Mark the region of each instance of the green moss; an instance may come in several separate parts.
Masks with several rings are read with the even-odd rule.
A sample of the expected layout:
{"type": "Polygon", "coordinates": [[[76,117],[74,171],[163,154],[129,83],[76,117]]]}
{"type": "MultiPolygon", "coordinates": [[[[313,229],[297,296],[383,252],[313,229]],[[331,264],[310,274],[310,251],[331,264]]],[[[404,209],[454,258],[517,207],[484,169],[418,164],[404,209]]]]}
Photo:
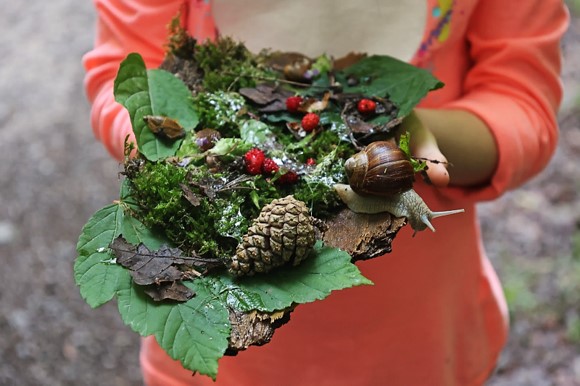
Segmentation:
{"type": "Polygon", "coordinates": [[[131,190],[141,209],[140,219],[147,225],[159,231],[175,244],[181,246],[184,250],[214,257],[220,257],[230,254],[236,243],[235,241],[221,235],[215,228],[215,223],[222,217],[220,212],[222,203],[216,204],[200,194],[201,199],[198,206],[194,206],[186,200],[181,184],[185,182],[187,170],[169,163],[146,163],[140,173],[131,178],[131,190]]]}
{"type": "Polygon", "coordinates": [[[212,92],[220,90],[229,90],[236,91],[240,88],[247,87],[254,87],[256,83],[255,79],[265,77],[270,74],[259,67],[255,57],[243,44],[228,37],[223,37],[213,42],[209,42],[198,46],[194,56],[195,60],[204,73],[203,84],[205,91],[212,92]]]}
{"type": "Polygon", "coordinates": [[[337,148],[320,159],[315,169],[303,176],[299,184],[295,187],[294,196],[298,199],[307,203],[315,217],[324,218],[332,214],[333,210],[343,205],[333,187],[336,183],[346,183],[346,177],[343,164],[343,160],[340,156],[340,150],[337,148]]]}

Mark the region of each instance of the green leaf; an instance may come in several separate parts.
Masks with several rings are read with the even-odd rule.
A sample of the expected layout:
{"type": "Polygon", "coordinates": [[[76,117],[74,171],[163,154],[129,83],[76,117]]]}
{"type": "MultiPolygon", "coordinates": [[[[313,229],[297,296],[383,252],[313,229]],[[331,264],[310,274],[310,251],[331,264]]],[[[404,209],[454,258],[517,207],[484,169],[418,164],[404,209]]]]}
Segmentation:
{"type": "Polygon", "coordinates": [[[414,173],[417,173],[425,169],[427,163],[423,160],[420,160],[413,158],[411,153],[410,146],[410,132],[406,132],[402,134],[401,133],[398,146],[406,155],[408,157],[410,162],[413,167],[414,173]]]}
{"type": "Polygon", "coordinates": [[[141,222],[133,217],[129,216],[125,216],[122,223],[121,232],[126,241],[134,245],[142,243],[147,246],[151,250],[157,250],[163,245],[170,245],[169,241],[159,234],[154,233],[141,222]]]}
{"type": "MultiPolygon", "coordinates": [[[[442,87],[443,83],[438,80],[429,72],[407,63],[388,56],[380,56],[376,55],[365,58],[346,69],[340,75],[342,79],[352,76],[358,78],[359,84],[351,87],[345,86],[344,93],[361,93],[367,96],[387,97],[399,107],[398,117],[403,117],[410,113],[411,111],[428,92],[442,87]]],[[[342,84],[348,84],[343,80],[342,84]]]]}
{"type": "Polygon", "coordinates": [[[95,308],[111,300],[118,289],[130,282],[130,275],[124,268],[114,262],[114,258],[108,246],[120,233],[124,216],[122,207],[118,204],[111,204],[96,212],[83,228],[77,244],[78,257],[75,261],[74,268],[75,281],[80,287],[80,294],[90,306],[95,308]]]}
{"type": "Polygon", "coordinates": [[[252,148],[252,144],[238,138],[222,138],[215,143],[214,147],[207,151],[208,154],[224,157],[225,156],[240,156],[244,154],[252,148]]]}
{"type": "Polygon", "coordinates": [[[234,282],[242,291],[259,296],[260,302],[252,295],[237,304],[241,311],[249,311],[253,309],[270,312],[283,309],[294,303],[306,303],[326,298],[334,290],[338,290],[360,285],[368,285],[373,283],[363,276],[355,265],[351,263],[351,258],[349,254],[336,248],[324,246],[319,241],[313,251],[314,255],[302,262],[299,266],[287,269],[274,270],[265,275],[259,275],[234,282]]]}
{"type": "Polygon", "coordinates": [[[191,93],[185,84],[178,78],[172,74],[164,70],[156,69],[152,69],[147,71],[148,77],[149,89],[151,100],[151,107],[154,115],[168,116],[176,120],[188,131],[193,130],[197,125],[199,121],[198,116],[193,106],[193,102],[191,97],[191,93]]]}
{"type": "Polygon", "coordinates": [[[220,299],[221,284],[210,278],[202,278],[191,282],[184,283],[195,292],[196,296],[184,303],[155,302],[145,294],[138,286],[130,284],[118,292],[118,305],[121,316],[125,323],[142,336],[154,335],[161,347],[173,358],[181,361],[182,365],[186,368],[211,377],[215,380],[218,368],[218,361],[224,354],[227,348],[230,331],[229,314],[220,299]]]}
{"type": "Polygon", "coordinates": [[[114,85],[114,93],[116,101],[122,104],[129,112],[139,152],[153,162],[174,155],[179,147],[182,140],[170,141],[159,138],[148,128],[144,120],[145,115],[155,115],[166,116],[176,120],[186,129],[192,129],[198,124],[198,118],[192,104],[189,91],[183,82],[168,72],[161,70],[147,70],[141,55],[132,52],[121,64],[114,85]]]}
{"type": "Polygon", "coordinates": [[[121,189],[121,197],[128,201],[119,201],[103,208],[96,212],[83,227],[77,245],[78,256],[75,261],[74,268],[75,281],[80,288],[81,295],[90,306],[95,308],[111,300],[119,289],[127,285],[131,280],[128,271],[115,262],[115,257],[109,246],[121,233],[128,242],[137,245],[142,242],[150,249],[157,249],[168,241],[155,234],[136,219],[125,214],[127,207],[135,211],[135,206],[128,194],[127,184],[123,183],[121,189]]]}
{"type": "Polygon", "coordinates": [[[257,120],[251,119],[243,122],[240,126],[240,135],[241,139],[256,146],[259,146],[268,142],[272,140],[273,136],[274,136],[268,125],[263,122],[257,120]]]}
{"type": "Polygon", "coordinates": [[[260,310],[265,308],[265,306],[261,300],[261,297],[257,294],[232,285],[230,285],[228,289],[225,293],[224,301],[228,306],[238,310],[260,310]]]}

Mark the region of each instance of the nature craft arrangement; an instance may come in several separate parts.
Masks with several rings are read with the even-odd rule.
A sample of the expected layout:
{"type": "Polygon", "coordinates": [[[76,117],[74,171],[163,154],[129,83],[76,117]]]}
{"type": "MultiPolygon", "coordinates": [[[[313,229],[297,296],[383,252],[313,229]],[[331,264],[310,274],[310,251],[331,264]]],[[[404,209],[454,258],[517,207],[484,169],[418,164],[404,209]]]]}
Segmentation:
{"type": "Polygon", "coordinates": [[[82,296],[92,308],[116,298],[122,320],[141,336],[154,335],[162,348],[186,368],[216,379],[219,359],[254,345],[268,344],[276,328],[290,321],[291,311],[302,303],[322,300],[333,291],[370,283],[352,262],[388,253],[397,231],[407,223],[417,232],[431,226],[430,220],[440,214],[432,213],[412,189],[415,174],[426,165],[410,155],[407,135],[396,132],[403,119],[428,92],[443,85],[429,73],[389,57],[353,54],[337,60],[324,54],[314,59],[295,53],[249,52],[242,43],[226,38],[200,44],[177,27],[169,40],[166,59],[160,68],[147,70],[139,53],[130,54],[120,65],[114,88],[115,97],[130,113],[137,148],[128,144],[119,200],[97,211],[84,226],[78,242],[74,273],[82,296]]]}

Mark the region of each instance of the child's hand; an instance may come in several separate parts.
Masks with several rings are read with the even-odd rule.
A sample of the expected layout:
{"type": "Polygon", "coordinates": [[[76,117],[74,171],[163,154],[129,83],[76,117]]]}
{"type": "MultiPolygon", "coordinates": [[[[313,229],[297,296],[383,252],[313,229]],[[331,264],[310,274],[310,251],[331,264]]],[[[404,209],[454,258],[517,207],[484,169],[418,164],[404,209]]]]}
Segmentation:
{"type": "Polygon", "coordinates": [[[404,119],[402,131],[408,131],[410,134],[410,142],[412,156],[426,160],[428,168],[426,172],[433,185],[439,187],[444,187],[448,185],[450,177],[447,168],[447,158],[443,155],[438,146],[434,135],[427,128],[414,111],[404,119]],[[440,161],[438,162],[430,162],[432,161],[440,161]]]}

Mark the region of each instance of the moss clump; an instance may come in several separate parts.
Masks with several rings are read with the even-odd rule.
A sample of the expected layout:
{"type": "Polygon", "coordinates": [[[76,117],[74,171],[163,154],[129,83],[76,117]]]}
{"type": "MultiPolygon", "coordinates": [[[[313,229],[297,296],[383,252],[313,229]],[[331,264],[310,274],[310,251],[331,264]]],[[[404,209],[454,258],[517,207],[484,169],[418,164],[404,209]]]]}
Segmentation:
{"type": "Polygon", "coordinates": [[[203,82],[204,90],[208,92],[212,92],[220,90],[231,90],[236,91],[244,87],[254,87],[256,83],[254,79],[268,76],[269,73],[259,67],[255,57],[241,42],[237,42],[228,37],[222,37],[213,42],[208,42],[202,45],[198,45],[194,54],[194,59],[203,73],[203,82]]]}
{"type": "Polygon", "coordinates": [[[195,206],[188,202],[185,197],[182,185],[186,181],[187,170],[165,162],[145,164],[140,173],[131,179],[131,189],[141,208],[140,217],[144,224],[161,232],[176,245],[180,245],[183,250],[210,257],[223,257],[229,255],[237,242],[234,240],[219,234],[214,225],[222,218],[220,207],[224,202],[215,203],[203,196],[199,190],[195,192],[200,196],[199,205],[195,206]]]}

